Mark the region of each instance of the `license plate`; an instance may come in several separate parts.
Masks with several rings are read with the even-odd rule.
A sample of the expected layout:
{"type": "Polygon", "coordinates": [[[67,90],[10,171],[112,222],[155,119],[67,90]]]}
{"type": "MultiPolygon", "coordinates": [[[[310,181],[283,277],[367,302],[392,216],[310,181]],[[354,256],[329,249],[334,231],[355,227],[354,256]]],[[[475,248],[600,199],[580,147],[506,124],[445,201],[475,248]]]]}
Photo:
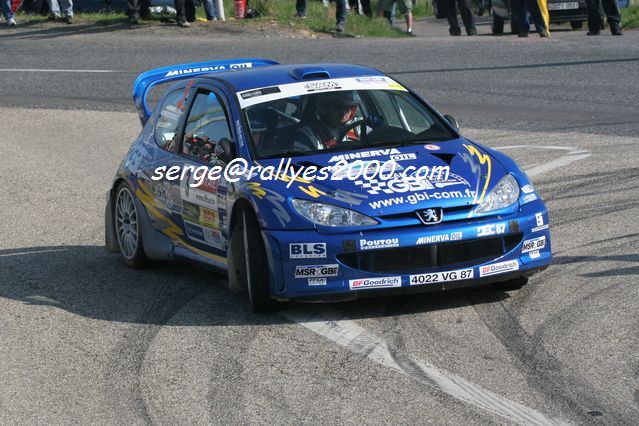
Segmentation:
{"type": "Polygon", "coordinates": [[[579,2],[563,2],[561,3],[548,3],[547,6],[548,10],[566,10],[579,9],[579,2]]]}
{"type": "Polygon", "coordinates": [[[469,279],[473,279],[473,268],[465,269],[443,272],[426,274],[410,275],[409,280],[410,285],[419,285],[437,283],[461,280],[469,279]]]}

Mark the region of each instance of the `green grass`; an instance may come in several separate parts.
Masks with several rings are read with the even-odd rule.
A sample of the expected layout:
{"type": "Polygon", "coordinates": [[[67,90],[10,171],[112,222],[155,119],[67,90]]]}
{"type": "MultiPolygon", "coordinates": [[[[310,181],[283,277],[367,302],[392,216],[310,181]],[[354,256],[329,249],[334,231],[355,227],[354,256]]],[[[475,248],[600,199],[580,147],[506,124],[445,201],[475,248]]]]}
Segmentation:
{"type": "MultiPolygon", "coordinates": [[[[313,0],[308,0],[307,19],[301,20],[292,18],[295,14],[295,0],[247,0],[247,8],[257,9],[262,15],[255,19],[233,20],[234,12],[233,0],[224,0],[224,7],[226,18],[235,25],[243,26],[247,25],[252,26],[275,22],[280,26],[296,30],[305,30],[313,32],[325,33],[332,32],[335,28],[335,6],[332,2],[329,8],[324,8],[321,1],[313,0]]],[[[346,36],[380,37],[404,37],[404,17],[398,14],[396,21],[400,28],[392,28],[384,18],[370,18],[349,13],[347,18],[346,29],[346,36]]],[[[123,24],[127,22],[125,14],[121,12],[111,12],[109,13],[76,13],[74,19],[77,24],[105,26],[123,24]]],[[[412,12],[415,18],[432,15],[432,8],[430,0],[418,0],[412,12]]],[[[18,17],[20,24],[35,24],[47,22],[46,16],[21,14],[18,17]]],[[[162,17],[155,13],[151,19],[140,21],[145,25],[159,25],[162,17]]],[[[204,10],[200,6],[197,10],[197,15],[200,19],[205,17],[204,10]]],[[[377,0],[370,0],[374,16],[376,16],[376,10],[377,0]]]]}
{"type": "Polygon", "coordinates": [[[639,28],[639,5],[635,5],[629,7],[625,9],[621,9],[622,17],[622,28],[626,28],[628,29],[635,28],[639,28]]]}

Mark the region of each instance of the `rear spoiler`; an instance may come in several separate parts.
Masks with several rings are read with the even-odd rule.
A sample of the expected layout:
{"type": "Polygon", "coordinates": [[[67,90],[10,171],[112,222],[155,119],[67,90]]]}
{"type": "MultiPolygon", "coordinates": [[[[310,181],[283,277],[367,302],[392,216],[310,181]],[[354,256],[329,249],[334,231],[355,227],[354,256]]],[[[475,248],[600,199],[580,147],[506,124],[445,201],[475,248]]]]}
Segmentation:
{"type": "Polygon", "coordinates": [[[147,103],[147,96],[151,88],[155,85],[192,77],[200,75],[237,69],[243,69],[263,66],[278,65],[278,62],[266,59],[252,58],[242,58],[217,61],[212,61],[175,65],[154,69],[141,74],[137,78],[133,87],[133,99],[143,126],[145,125],[152,112],[149,109],[147,103]]]}

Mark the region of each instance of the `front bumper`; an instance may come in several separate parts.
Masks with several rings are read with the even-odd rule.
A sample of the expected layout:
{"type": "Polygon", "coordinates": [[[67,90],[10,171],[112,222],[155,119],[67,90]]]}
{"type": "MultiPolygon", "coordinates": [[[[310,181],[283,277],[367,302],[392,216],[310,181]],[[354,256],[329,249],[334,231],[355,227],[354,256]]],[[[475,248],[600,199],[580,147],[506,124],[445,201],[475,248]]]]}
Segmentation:
{"type": "Polygon", "coordinates": [[[511,215],[472,219],[430,226],[425,225],[352,233],[326,235],[313,231],[263,231],[269,251],[269,259],[273,275],[272,294],[276,299],[345,300],[376,294],[389,294],[433,291],[498,282],[532,274],[547,267],[552,262],[547,210],[541,201],[525,204],[519,213],[511,215]]]}

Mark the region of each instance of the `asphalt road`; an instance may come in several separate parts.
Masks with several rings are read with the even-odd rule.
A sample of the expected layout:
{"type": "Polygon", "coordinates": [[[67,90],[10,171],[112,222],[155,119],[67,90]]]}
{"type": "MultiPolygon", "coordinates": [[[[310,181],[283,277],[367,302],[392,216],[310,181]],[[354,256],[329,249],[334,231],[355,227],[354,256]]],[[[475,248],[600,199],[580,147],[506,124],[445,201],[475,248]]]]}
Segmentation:
{"type": "MultiPolygon", "coordinates": [[[[240,33],[195,28],[191,33],[172,28],[133,30],[77,26],[74,31],[47,25],[0,31],[0,179],[3,193],[0,214],[0,424],[201,424],[205,423],[314,424],[497,424],[512,423],[639,424],[639,177],[639,32],[629,32],[623,37],[585,37],[585,32],[555,31],[551,40],[499,37],[449,38],[443,21],[418,23],[418,38],[397,40],[284,38],[271,31],[240,33]],[[136,74],[160,65],[234,56],[264,56],[284,62],[340,61],[365,64],[383,69],[423,94],[440,110],[454,114],[468,136],[492,146],[505,147],[529,171],[550,210],[554,264],[519,291],[476,290],[322,305],[296,304],[280,314],[256,315],[249,312],[246,295],[227,292],[224,278],[186,265],[163,265],[137,272],[103,249],[104,191],[140,127],[129,96],[136,74]]],[[[479,34],[489,32],[484,22],[479,34]]]]}

